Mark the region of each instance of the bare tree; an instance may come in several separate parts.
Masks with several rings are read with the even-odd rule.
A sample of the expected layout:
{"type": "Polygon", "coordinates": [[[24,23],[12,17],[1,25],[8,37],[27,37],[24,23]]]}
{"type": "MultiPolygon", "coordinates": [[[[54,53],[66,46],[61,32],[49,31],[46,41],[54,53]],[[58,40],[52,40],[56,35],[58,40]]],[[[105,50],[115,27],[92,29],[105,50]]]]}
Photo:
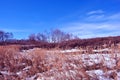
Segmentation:
{"type": "Polygon", "coordinates": [[[3,41],[10,40],[8,39],[13,38],[13,34],[8,32],[5,32],[0,30],[0,39],[1,43],[3,41]]]}
{"type": "Polygon", "coordinates": [[[47,38],[45,34],[40,33],[39,32],[36,36],[37,41],[47,42],[47,38]]]}
{"type": "Polygon", "coordinates": [[[36,41],[48,42],[59,43],[63,41],[65,41],[70,40],[74,38],[72,34],[66,33],[58,29],[54,29],[56,30],[52,30],[49,32],[45,31],[47,32],[43,33],[32,34],[29,36],[29,40],[36,41]]]}
{"type": "Polygon", "coordinates": [[[34,34],[30,34],[29,36],[29,40],[32,41],[36,41],[36,35],[34,34]]]}
{"type": "Polygon", "coordinates": [[[29,40],[32,41],[38,41],[47,42],[47,38],[45,34],[41,33],[36,33],[38,34],[33,34],[29,35],[29,40]]]}
{"type": "Polygon", "coordinates": [[[63,41],[70,40],[71,39],[71,35],[67,33],[60,31],[62,30],[56,29],[52,31],[51,32],[51,38],[52,42],[57,43],[59,43],[63,41]]]}
{"type": "Polygon", "coordinates": [[[4,31],[0,31],[0,41],[4,41],[4,31]]]}
{"type": "Polygon", "coordinates": [[[8,32],[7,31],[4,35],[5,40],[7,40],[13,38],[13,34],[8,32]]]}

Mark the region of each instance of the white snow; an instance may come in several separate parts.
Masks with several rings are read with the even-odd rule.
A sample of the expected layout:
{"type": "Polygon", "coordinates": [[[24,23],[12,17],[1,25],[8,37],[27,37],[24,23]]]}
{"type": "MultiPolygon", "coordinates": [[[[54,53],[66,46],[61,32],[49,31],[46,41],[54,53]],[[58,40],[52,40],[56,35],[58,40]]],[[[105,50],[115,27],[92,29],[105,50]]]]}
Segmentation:
{"type": "Polygon", "coordinates": [[[64,53],[68,53],[77,52],[81,52],[81,50],[75,49],[71,49],[69,50],[62,50],[59,52],[64,53]]]}

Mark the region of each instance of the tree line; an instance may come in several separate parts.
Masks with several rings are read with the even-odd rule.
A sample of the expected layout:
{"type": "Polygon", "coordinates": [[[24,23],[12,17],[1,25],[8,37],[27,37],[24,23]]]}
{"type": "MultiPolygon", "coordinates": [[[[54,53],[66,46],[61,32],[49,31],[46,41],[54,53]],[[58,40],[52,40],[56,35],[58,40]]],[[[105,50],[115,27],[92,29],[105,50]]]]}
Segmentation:
{"type": "Polygon", "coordinates": [[[51,43],[59,43],[65,41],[66,41],[77,38],[79,37],[75,36],[71,35],[73,34],[67,33],[66,33],[58,29],[53,29],[55,30],[50,30],[52,31],[44,33],[30,34],[29,36],[29,40],[34,41],[48,42],[51,43]]]}
{"type": "Polygon", "coordinates": [[[54,29],[56,30],[52,30],[49,32],[44,33],[40,33],[34,34],[34,33],[29,35],[28,38],[29,39],[24,39],[18,40],[13,38],[13,34],[9,32],[5,32],[0,30],[0,45],[7,45],[9,44],[22,45],[22,49],[28,49],[36,47],[43,48],[51,49],[52,48],[60,48],[64,49],[69,48],[81,47],[84,48],[90,46],[88,47],[97,48],[99,46],[103,47],[104,44],[106,44],[106,47],[110,47],[112,44],[117,45],[119,42],[120,44],[120,36],[108,37],[93,38],[89,39],[80,39],[80,38],[69,33],[66,33],[58,29],[54,29]]]}
{"type": "MultiPolygon", "coordinates": [[[[51,32],[48,32],[44,33],[46,32],[42,33],[36,33],[38,34],[33,33],[29,35],[27,40],[34,42],[36,41],[37,42],[44,42],[55,43],[59,43],[63,41],[67,41],[75,38],[79,38],[76,36],[71,35],[73,34],[67,33],[66,33],[62,31],[59,29],[55,29],[53,30],[49,31],[51,32]]],[[[13,38],[13,34],[11,32],[7,32],[0,30],[0,42],[3,42],[11,40],[16,40],[13,38]]]]}

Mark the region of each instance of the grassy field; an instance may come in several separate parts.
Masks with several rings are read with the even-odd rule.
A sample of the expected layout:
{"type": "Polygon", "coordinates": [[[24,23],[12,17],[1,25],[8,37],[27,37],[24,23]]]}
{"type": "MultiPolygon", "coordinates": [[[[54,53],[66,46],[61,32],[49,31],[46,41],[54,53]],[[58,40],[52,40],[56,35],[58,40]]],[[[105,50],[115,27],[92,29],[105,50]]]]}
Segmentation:
{"type": "Polygon", "coordinates": [[[11,45],[7,46],[0,46],[0,80],[119,80],[120,78],[120,46],[114,47],[116,46],[112,46],[108,48],[101,49],[97,49],[97,50],[89,48],[83,49],[81,48],[64,50],[58,49],[52,49],[46,50],[48,49],[35,48],[27,50],[20,50],[20,46],[14,45],[11,45]]]}

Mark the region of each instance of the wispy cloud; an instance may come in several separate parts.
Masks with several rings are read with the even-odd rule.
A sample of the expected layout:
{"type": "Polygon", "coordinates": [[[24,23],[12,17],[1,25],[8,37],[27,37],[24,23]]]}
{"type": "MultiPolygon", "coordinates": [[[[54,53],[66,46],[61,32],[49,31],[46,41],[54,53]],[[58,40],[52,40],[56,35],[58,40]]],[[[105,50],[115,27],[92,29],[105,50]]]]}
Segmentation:
{"type": "MultiPolygon", "coordinates": [[[[120,13],[114,13],[116,14],[108,15],[110,16],[104,14],[96,16],[97,15],[88,16],[84,18],[89,20],[86,21],[81,23],[82,22],[76,22],[65,24],[61,29],[67,32],[71,32],[75,35],[77,35],[81,38],[89,38],[96,37],[111,36],[115,36],[120,35],[120,28],[119,30],[120,26],[120,13]],[[103,22],[98,22],[98,21],[102,21],[103,22]]],[[[92,11],[91,15],[93,13],[92,11]]],[[[100,12],[99,10],[98,12],[100,12]]]]}
{"type": "Polygon", "coordinates": [[[103,14],[105,12],[102,10],[93,10],[95,11],[91,11],[86,14],[88,15],[99,14],[103,14]]]}
{"type": "Polygon", "coordinates": [[[91,15],[84,19],[87,21],[99,21],[97,20],[101,21],[99,20],[103,21],[106,20],[105,15],[103,14],[99,14],[101,15],[91,15]]]}
{"type": "Polygon", "coordinates": [[[114,14],[106,18],[109,20],[115,20],[116,22],[116,20],[120,22],[120,12],[115,14],[114,14]]]}
{"type": "Polygon", "coordinates": [[[31,32],[31,31],[27,29],[28,30],[22,29],[14,29],[4,28],[2,30],[7,32],[11,32],[15,33],[13,32],[17,33],[15,32],[20,33],[31,32]]]}

